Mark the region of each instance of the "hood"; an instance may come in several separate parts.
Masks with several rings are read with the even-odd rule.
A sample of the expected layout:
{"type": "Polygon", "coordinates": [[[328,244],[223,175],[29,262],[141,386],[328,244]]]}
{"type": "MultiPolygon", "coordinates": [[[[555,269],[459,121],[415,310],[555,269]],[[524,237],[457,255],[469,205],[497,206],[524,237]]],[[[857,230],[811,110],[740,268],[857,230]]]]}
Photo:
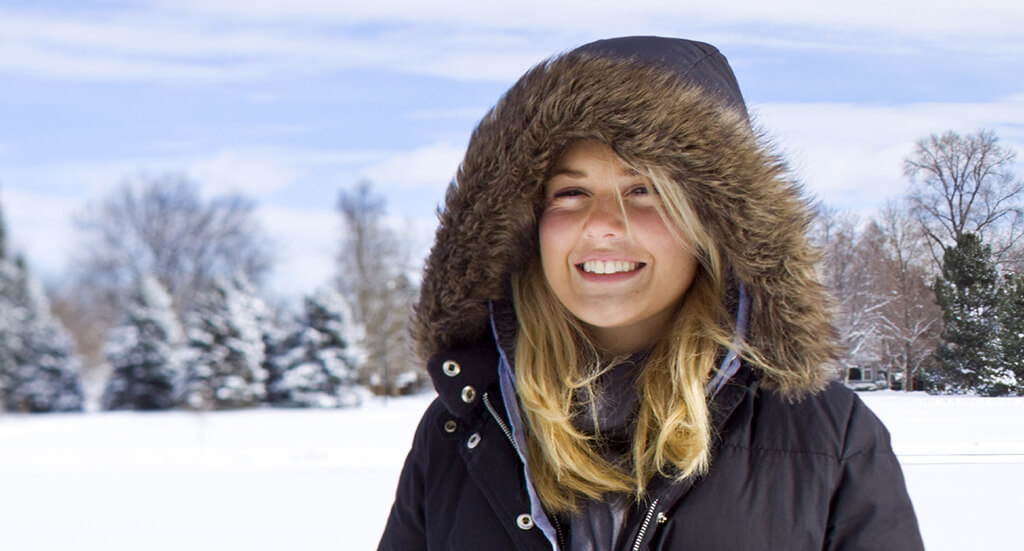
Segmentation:
{"type": "Polygon", "coordinates": [[[821,388],[831,377],[838,347],[831,319],[832,303],[818,276],[818,255],[805,234],[812,217],[808,202],[781,160],[750,125],[741,93],[727,61],[713,46],[693,41],[653,37],[632,37],[597,41],[541,63],[526,73],[482,120],[473,133],[463,161],[441,208],[435,242],[427,261],[412,330],[419,354],[425,358],[450,348],[472,344],[489,333],[488,304],[509,300],[511,275],[526,268],[538,248],[537,221],[543,205],[543,181],[551,165],[569,142],[584,138],[605,141],[627,162],[665,167],[684,190],[726,262],[732,287],[722,301],[733,304],[737,283],[743,283],[750,300],[747,343],[762,362],[776,369],[763,373],[761,384],[794,396],[821,388]]]}

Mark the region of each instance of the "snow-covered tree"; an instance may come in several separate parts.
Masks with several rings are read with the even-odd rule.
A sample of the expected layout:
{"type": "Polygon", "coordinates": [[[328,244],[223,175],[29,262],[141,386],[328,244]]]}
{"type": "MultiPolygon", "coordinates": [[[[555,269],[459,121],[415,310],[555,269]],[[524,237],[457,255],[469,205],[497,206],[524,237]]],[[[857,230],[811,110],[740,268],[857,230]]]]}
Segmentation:
{"type": "MultiPolygon", "coordinates": [[[[80,291],[91,295],[102,315],[118,312],[137,279],[148,276],[154,276],[171,296],[179,314],[190,311],[198,294],[209,288],[217,278],[229,278],[240,272],[251,282],[259,282],[272,265],[271,246],[254,214],[255,204],[239,195],[205,200],[200,196],[198,184],[181,174],[166,173],[157,175],[142,175],[126,182],[97,203],[88,205],[76,218],[82,241],[75,254],[75,270],[80,291]]],[[[109,323],[118,323],[115,316],[109,323]]]]}
{"type": "Polygon", "coordinates": [[[22,258],[9,256],[6,229],[2,210],[0,210],[0,406],[8,411],[31,412],[77,411],[82,409],[83,401],[80,379],[80,362],[74,351],[74,344],[66,331],[51,314],[49,301],[39,281],[33,276],[22,258]]]}
{"type": "Polygon", "coordinates": [[[872,260],[870,269],[877,272],[875,280],[889,299],[881,309],[879,334],[882,340],[882,362],[888,371],[890,388],[900,387],[905,390],[918,390],[918,384],[926,380],[924,374],[934,363],[934,352],[938,343],[942,316],[941,310],[935,303],[935,295],[927,282],[933,278],[927,271],[931,265],[923,235],[909,211],[896,203],[889,203],[872,222],[865,233],[870,244],[868,255],[872,260]]]}
{"type": "Polygon", "coordinates": [[[171,297],[180,321],[195,307],[195,299],[199,293],[210,288],[214,279],[240,272],[257,285],[273,265],[272,246],[255,213],[256,205],[242,195],[202,198],[199,184],[181,173],[138,174],[94,203],[87,205],[75,215],[78,240],[60,294],[54,301],[66,328],[73,333],[87,370],[97,371],[107,362],[103,350],[108,338],[107,332],[125,319],[128,298],[140,277],[155,277],[171,297]]]}
{"type": "Polygon", "coordinates": [[[104,392],[102,403],[104,409],[155,410],[167,409],[175,406],[177,397],[176,387],[180,384],[182,373],[180,346],[182,338],[182,330],[169,295],[154,277],[145,277],[139,280],[128,298],[122,323],[111,330],[105,350],[112,372],[104,392]]]}
{"type": "Polygon", "coordinates": [[[872,235],[873,226],[868,225],[866,231],[860,229],[861,224],[854,215],[820,205],[814,229],[814,241],[824,252],[821,267],[823,279],[839,306],[835,322],[840,333],[845,354],[840,361],[844,377],[849,377],[851,371],[881,364],[881,344],[882,312],[891,299],[880,280],[878,255],[872,252],[877,236],[872,235]]]}
{"type": "Polygon", "coordinates": [[[186,406],[195,409],[227,409],[253,406],[262,401],[266,394],[266,372],[264,368],[265,349],[261,321],[265,316],[266,306],[241,275],[229,279],[225,278],[216,280],[211,288],[197,296],[195,308],[186,317],[188,345],[183,400],[186,406]]]}
{"type": "Polygon", "coordinates": [[[265,352],[263,366],[266,376],[266,392],[265,401],[275,406],[286,398],[278,388],[288,361],[287,356],[295,347],[295,340],[300,331],[300,325],[291,312],[286,313],[280,310],[274,310],[273,315],[269,316],[262,328],[262,337],[265,352]]]}
{"type": "Polygon", "coordinates": [[[1013,391],[1019,395],[1024,395],[1024,276],[1013,274],[1005,277],[1001,286],[999,296],[999,317],[1000,331],[1001,365],[1007,376],[1013,376],[1013,391]]]}
{"type": "Polygon", "coordinates": [[[944,326],[941,343],[935,353],[939,365],[936,384],[941,389],[954,392],[976,392],[987,395],[1005,394],[1010,389],[1006,375],[1000,364],[998,337],[998,277],[989,245],[983,245],[978,236],[972,233],[966,233],[957,238],[956,246],[947,248],[943,257],[942,271],[935,283],[936,300],[943,311],[944,326]]]}
{"type": "Polygon", "coordinates": [[[80,411],[84,405],[80,379],[80,363],[74,351],[74,344],[68,334],[50,312],[49,302],[38,280],[32,276],[22,259],[0,258],[0,396],[5,410],[24,412],[53,412],[80,411]]]}
{"type": "Polygon", "coordinates": [[[375,194],[370,183],[363,181],[353,189],[341,191],[338,208],[343,227],[341,252],[338,256],[338,288],[351,306],[354,320],[365,329],[360,344],[366,355],[366,361],[359,364],[359,382],[375,387],[377,391],[390,393],[395,391],[399,377],[421,368],[415,360],[409,339],[407,321],[418,291],[408,274],[412,271],[408,247],[385,222],[385,203],[383,198],[375,194]]]}
{"type": "Polygon", "coordinates": [[[340,293],[330,288],[323,288],[312,295],[305,298],[303,312],[295,327],[285,339],[279,343],[280,353],[274,358],[271,378],[268,382],[268,400],[279,405],[297,407],[335,407],[358,404],[357,395],[352,391],[356,375],[349,344],[358,333],[352,322],[352,316],[346,303],[340,293]]]}

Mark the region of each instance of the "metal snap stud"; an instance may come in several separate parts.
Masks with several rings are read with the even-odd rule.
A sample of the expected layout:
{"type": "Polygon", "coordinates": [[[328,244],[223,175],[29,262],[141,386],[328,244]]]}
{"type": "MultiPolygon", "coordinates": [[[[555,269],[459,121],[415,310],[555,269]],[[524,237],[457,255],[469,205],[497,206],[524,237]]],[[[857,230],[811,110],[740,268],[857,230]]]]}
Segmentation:
{"type": "Polygon", "coordinates": [[[516,523],[518,527],[522,530],[529,530],[534,527],[534,523],[531,515],[527,514],[522,514],[517,517],[516,523]]]}
{"type": "Polygon", "coordinates": [[[467,441],[467,446],[469,449],[473,449],[478,446],[481,440],[481,436],[477,433],[473,433],[467,441]]]}
{"type": "Polygon", "coordinates": [[[461,369],[460,365],[457,362],[450,360],[443,362],[442,369],[447,376],[452,377],[456,376],[460,373],[461,369]]]}
{"type": "Polygon", "coordinates": [[[453,420],[448,420],[444,425],[444,430],[448,433],[453,433],[457,430],[457,425],[455,421],[453,420]]]}
{"type": "Polygon", "coordinates": [[[461,398],[463,402],[467,403],[471,403],[475,400],[476,396],[476,390],[471,386],[467,386],[462,389],[461,398]]]}

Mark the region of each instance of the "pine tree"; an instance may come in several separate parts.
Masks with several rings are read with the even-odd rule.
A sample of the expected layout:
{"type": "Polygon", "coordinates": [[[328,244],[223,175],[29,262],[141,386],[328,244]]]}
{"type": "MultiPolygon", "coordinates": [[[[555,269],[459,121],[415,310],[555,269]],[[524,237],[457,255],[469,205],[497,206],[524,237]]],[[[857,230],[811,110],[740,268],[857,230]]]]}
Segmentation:
{"type": "Polygon", "coordinates": [[[17,345],[16,330],[21,324],[19,317],[21,310],[15,308],[12,297],[16,279],[14,275],[13,268],[7,257],[7,248],[6,225],[4,221],[3,210],[0,206],[0,408],[6,403],[6,395],[12,384],[11,378],[15,366],[12,352],[17,345]]]}
{"type": "Polygon", "coordinates": [[[15,279],[12,265],[0,256],[0,408],[6,404],[6,397],[14,383],[12,378],[15,370],[15,362],[14,351],[20,347],[20,339],[18,335],[18,328],[22,326],[24,310],[15,306],[11,296],[14,285],[15,279]]]}
{"type": "Polygon", "coordinates": [[[156,278],[144,277],[139,280],[128,298],[125,316],[121,324],[111,330],[104,352],[113,370],[103,395],[103,408],[109,410],[161,410],[174,407],[177,397],[176,388],[180,383],[182,372],[179,347],[182,337],[182,329],[174,311],[171,298],[156,278]]]}
{"type": "Polygon", "coordinates": [[[986,395],[1005,394],[1009,389],[1005,375],[1001,367],[998,343],[998,277],[989,246],[983,245],[977,235],[968,232],[958,238],[955,246],[946,248],[943,258],[942,271],[935,283],[936,300],[943,311],[944,326],[941,343],[935,352],[939,367],[936,374],[938,388],[954,392],[976,392],[986,395]]]}
{"type": "Polygon", "coordinates": [[[266,323],[263,332],[263,338],[265,353],[263,367],[267,374],[266,385],[267,392],[265,400],[270,405],[287,405],[289,398],[288,388],[282,382],[284,374],[293,358],[293,351],[299,347],[299,337],[301,333],[301,324],[293,319],[284,320],[275,319],[273,323],[266,323]]]}
{"type": "Polygon", "coordinates": [[[1024,395],[1024,276],[1013,274],[1005,277],[999,293],[999,312],[1001,365],[1007,376],[1013,375],[1012,389],[1017,395],[1024,395]]]}
{"type": "Polygon", "coordinates": [[[0,356],[0,393],[5,410],[23,412],[57,412],[80,411],[84,405],[80,379],[80,363],[74,351],[74,344],[66,331],[51,314],[49,302],[38,280],[31,275],[23,259],[17,257],[13,262],[8,259],[0,259],[0,346],[4,349],[0,356]]]}
{"type": "Polygon", "coordinates": [[[188,356],[183,401],[189,407],[195,409],[227,409],[253,406],[262,401],[266,394],[266,372],[264,368],[265,349],[261,324],[266,308],[242,276],[231,279],[218,279],[209,290],[197,297],[195,310],[187,315],[188,356]]]}
{"type": "Polygon", "coordinates": [[[268,386],[268,392],[274,403],[285,406],[300,407],[335,407],[358,404],[358,396],[353,392],[355,369],[349,355],[349,343],[354,334],[351,314],[341,295],[332,289],[324,288],[305,298],[302,318],[293,332],[281,343],[282,353],[275,361],[275,376],[268,386]]]}

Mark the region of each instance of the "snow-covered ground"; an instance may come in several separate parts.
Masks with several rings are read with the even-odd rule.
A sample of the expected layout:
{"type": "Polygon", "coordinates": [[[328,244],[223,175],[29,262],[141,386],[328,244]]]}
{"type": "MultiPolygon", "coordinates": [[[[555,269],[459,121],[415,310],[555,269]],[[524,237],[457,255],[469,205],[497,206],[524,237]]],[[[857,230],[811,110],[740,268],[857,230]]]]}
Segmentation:
{"type": "MultiPolygon", "coordinates": [[[[343,551],[374,550],[390,506],[397,477],[418,419],[431,398],[426,395],[385,401],[367,400],[362,408],[346,410],[262,410],[210,413],[105,413],[28,416],[0,415],[0,549],[21,551],[78,550],[133,551],[329,549],[343,551]]],[[[900,456],[929,551],[974,549],[1005,550],[1022,548],[1018,533],[1024,484],[1024,398],[997,399],[874,393],[861,394],[892,431],[895,450],[900,456]]]]}

